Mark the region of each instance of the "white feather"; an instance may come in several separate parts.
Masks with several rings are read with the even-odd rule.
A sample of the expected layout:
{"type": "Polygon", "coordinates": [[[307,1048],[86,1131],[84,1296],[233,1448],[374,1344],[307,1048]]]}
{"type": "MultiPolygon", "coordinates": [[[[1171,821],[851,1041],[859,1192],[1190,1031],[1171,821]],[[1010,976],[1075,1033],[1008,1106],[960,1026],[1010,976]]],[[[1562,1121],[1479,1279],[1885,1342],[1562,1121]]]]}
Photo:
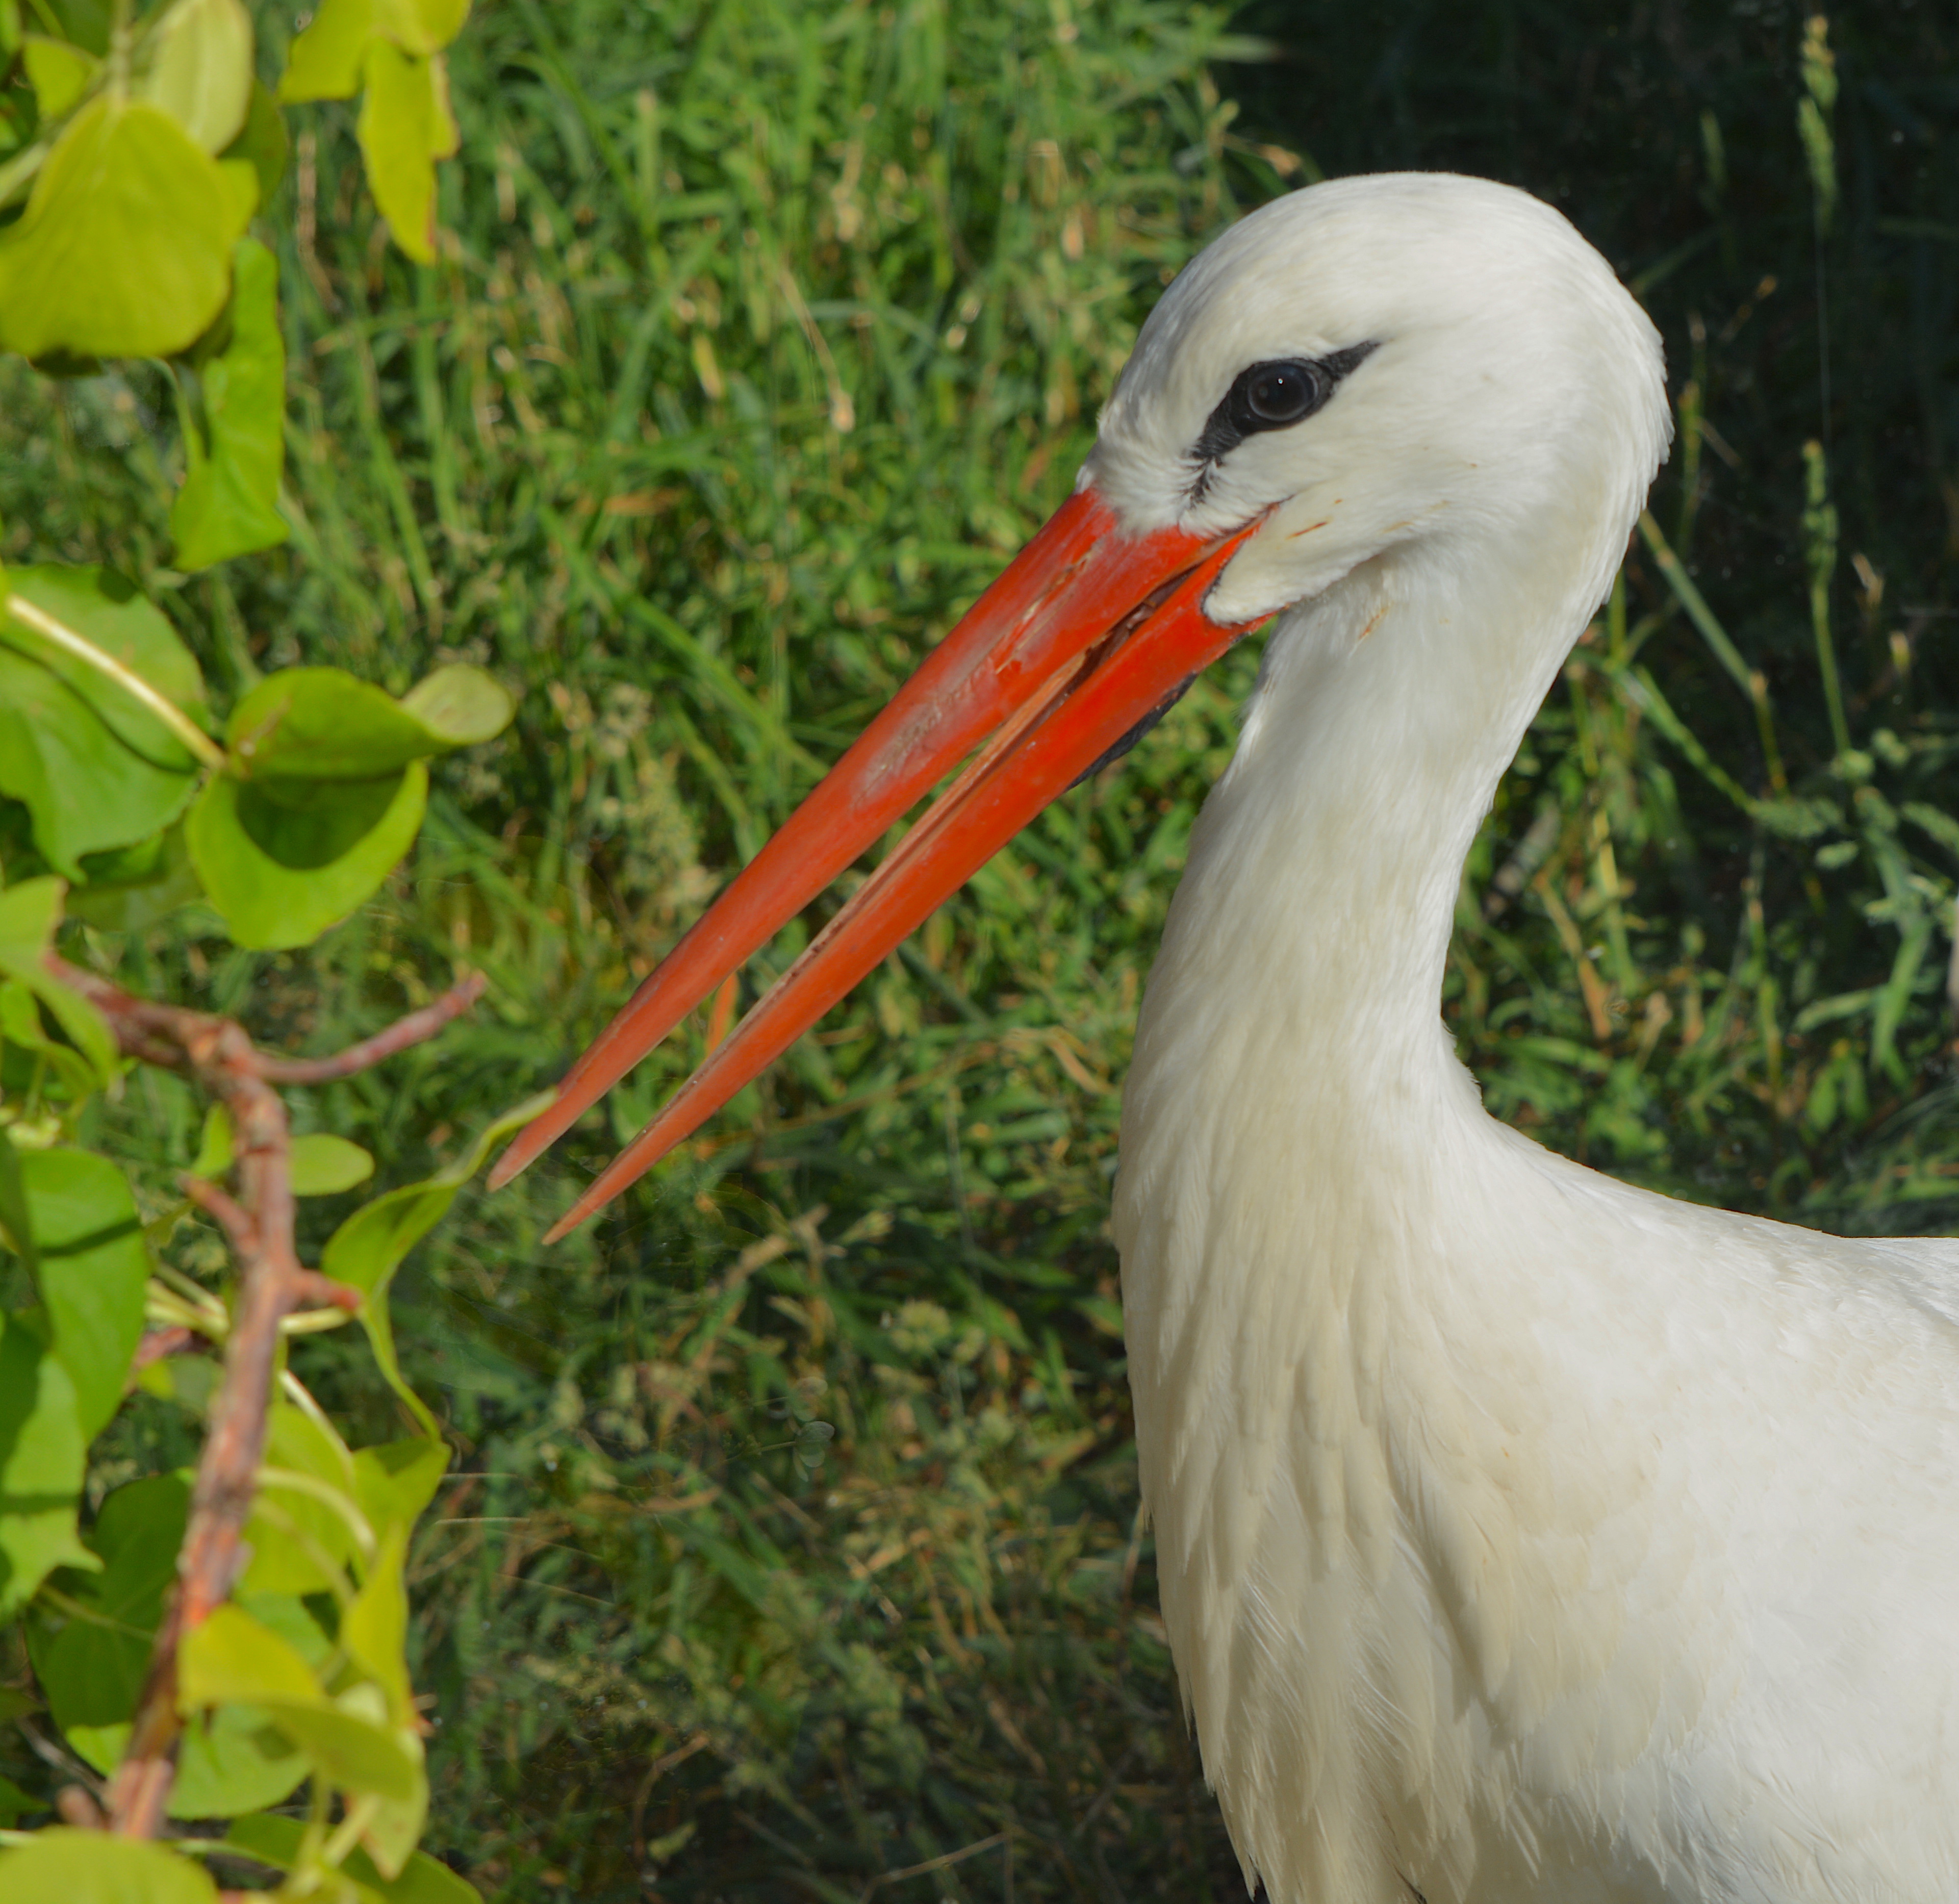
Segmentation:
{"type": "Polygon", "coordinates": [[[1659,341],[1634,303],[1565,221],[1525,195],[1478,181],[1412,174],[1314,187],[1244,220],[1179,278],[1145,328],[1084,472],[1132,528],[1221,528],[1271,509],[1208,605],[1220,622],[1282,609],[1235,762],[1207,802],[1148,989],[1126,1100],[1116,1217],[1144,1485],[1157,1528],[1164,1615],[1204,1757],[1243,1862],[1278,1904],[1443,1904],[1529,1899],[1922,1904],[1959,1897],[1959,1248],[1942,1242],[1851,1242],[1662,1199],[1561,1160],[1488,1119],[1439,1020],[1440,985],[1463,855],[1526,725],[1612,575],[1669,429],[1659,341]],[[1319,415],[1246,440],[1196,487],[1189,449],[1241,369],[1376,344],[1319,415]]]}

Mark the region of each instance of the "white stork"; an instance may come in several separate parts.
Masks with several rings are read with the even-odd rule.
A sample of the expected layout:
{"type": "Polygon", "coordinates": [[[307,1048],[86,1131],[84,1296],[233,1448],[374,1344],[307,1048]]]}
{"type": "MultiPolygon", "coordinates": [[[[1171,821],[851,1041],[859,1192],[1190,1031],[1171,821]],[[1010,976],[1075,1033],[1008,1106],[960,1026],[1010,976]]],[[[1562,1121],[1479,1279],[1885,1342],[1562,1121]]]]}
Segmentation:
{"type": "Polygon", "coordinates": [[[967,767],[755,1010],[559,1226],[580,1220],[726,1100],[1021,825],[1249,625],[1278,616],[1234,761],[1206,803],[1151,979],[1125,1100],[1116,1213],[1143,1488],[1157,1528],[1164,1614],[1205,1764],[1246,1873],[1278,1904],[1931,1903],[1959,1899],[1959,1244],[1845,1239],[1668,1200],[1576,1166],[1490,1119],[1438,1016],[1439,992],[1464,854],[1533,712],[1611,580],[1670,430],[1659,338],[1602,260],[1557,214],[1518,191],[1457,176],[1404,174],[1317,186],[1246,217],[1182,274],[1145,325],[1072,497],[635,998],[502,1165],[512,1175],[960,760],[967,767]]]}

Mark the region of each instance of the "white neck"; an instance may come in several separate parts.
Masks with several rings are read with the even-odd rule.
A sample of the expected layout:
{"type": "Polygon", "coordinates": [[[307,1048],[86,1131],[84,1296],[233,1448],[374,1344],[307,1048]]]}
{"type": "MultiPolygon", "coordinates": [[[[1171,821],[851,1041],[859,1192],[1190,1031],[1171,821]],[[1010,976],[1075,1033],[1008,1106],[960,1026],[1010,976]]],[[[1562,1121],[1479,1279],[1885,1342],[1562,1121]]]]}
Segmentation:
{"type": "Polygon", "coordinates": [[[1274,632],[1236,760],[1206,802],[1149,986],[1126,1109],[1124,1169],[1134,1162],[1132,1138],[1204,1094],[1255,1090],[1263,1106],[1336,1096],[1346,1119],[1405,1115],[1410,1092],[1429,1093],[1459,1074],[1437,1019],[1441,984],[1463,861],[1499,779],[1600,588],[1597,534],[1573,556],[1549,566],[1517,547],[1484,543],[1466,573],[1453,561],[1465,548],[1383,557],[1283,619],[1274,632]],[[1243,1075],[1222,1081],[1233,1039],[1243,1042],[1243,1075]]]}
{"type": "Polygon", "coordinates": [[[1230,1763],[1258,1738],[1259,1671],[1246,1673],[1248,1631],[1275,1681],[1288,1646],[1345,1643],[1327,1631],[1354,1614],[1299,1609],[1266,1634],[1259,1610],[1302,1581],[1339,1582],[1378,1600],[1416,1542],[1424,1591],[1452,1602],[1468,1668],[1491,1694],[1511,1682],[1518,1615],[1470,1579],[1528,1578],[1530,1566],[1500,1550],[1513,1501],[1570,1493],[1566,1480],[1506,1472],[1500,1502],[1485,1483],[1507,1446],[1556,1447],[1554,1429],[1517,1439],[1518,1410],[1550,1405],[1550,1385],[1518,1379],[1515,1251],[1491,1246],[1508,1209],[1530,1204],[1497,1188],[1537,1155],[1488,1118],[1439,1019],[1440,989],[1463,858],[1497,782],[1623,544],[1597,530],[1519,544],[1377,559],[1278,627],[1237,760],[1207,802],[1150,982],[1126,1092],[1116,1217],[1144,1487],[1157,1525],[1164,1609],[1212,1776],[1230,1813],[1259,1775],[1230,1763]]]}

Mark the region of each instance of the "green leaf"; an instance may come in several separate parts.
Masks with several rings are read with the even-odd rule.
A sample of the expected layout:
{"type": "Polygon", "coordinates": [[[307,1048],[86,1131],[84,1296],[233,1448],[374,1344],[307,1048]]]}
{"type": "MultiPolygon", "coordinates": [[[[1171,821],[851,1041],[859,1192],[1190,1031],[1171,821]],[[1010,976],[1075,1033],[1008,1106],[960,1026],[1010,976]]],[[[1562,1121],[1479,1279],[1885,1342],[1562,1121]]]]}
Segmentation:
{"type": "Polygon", "coordinates": [[[128,933],[145,931],[202,894],[189,862],[180,824],[173,824],[161,833],[128,847],[92,855],[83,864],[88,884],[70,890],[65,903],[68,915],[104,930],[128,933]]]}
{"type": "MultiPolygon", "coordinates": [[[[75,1583],[70,1595],[85,1610],[33,1646],[35,1670],[49,1695],[51,1712],[72,1747],[105,1774],[113,1770],[124,1750],[165,1595],[173,1581],[188,1510],[189,1478],[177,1474],[132,1484],[110,1495],[89,1539],[106,1564],[100,1577],[75,1583]]],[[[168,1810],[176,1819],[230,1816],[279,1802],[306,1775],[307,1763],[261,1709],[234,1704],[186,1728],[168,1810]]],[[[259,1596],[252,1599],[248,1613],[289,1641],[297,1636],[322,1661],[332,1649],[297,1599],[259,1596]]]]}
{"type": "Polygon", "coordinates": [[[11,1138],[0,1131],[0,1247],[8,1248],[22,1258],[31,1277],[38,1274],[38,1258],[30,1220],[20,1166],[20,1155],[11,1138]]]}
{"type": "MultiPolygon", "coordinates": [[[[206,708],[206,690],[198,664],[164,615],[130,581],[113,570],[99,566],[41,564],[9,568],[5,573],[6,587],[83,637],[117,668],[138,678],[175,706],[201,721],[206,708]]],[[[180,740],[158,716],[112,677],[24,621],[10,617],[0,622],[0,640],[42,663],[84,699],[125,746],[161,766],[185,770],[195,764],[180,740]]]]}
{"type": "Polygon", "coordinates": [[[211,157],[198,147],[168,113],[138,101],[119,105],[105,96],[81,109],[56,141],[37,178],[24,215],[0,236],[0,344],[33,357],[62,351],[82,356],[167,356],[188,347],[217,318],[229,288],[230,253],[245,223],[211,157]]]}
{"type": "Polygon", "coordinates": [[[72,1566],[93,1571],[100,1563],[78,1538],[75,1514],[84,1471],[86,1451],[72,1382],[62,1363],[24,1317],[17,1314],[0,1318],[0,1619],[15,1614],[56,1566],[72,1566]]]}
{"type": "Polygon", "coordinates": [[[67,41],[37,35],[24,36],[21,50],[27,77],[33,91],[38,117],[45,125],[64,116],[83,95],[94,76],[100,62],[82,49],[67,41]]]}
{"type": "Polygon", "coordinates": [[[279,96],[287,103],[351,97],[360,84],[364,56],[373,40],[385,37],[405,52],[427,56],[452,43],[468,14],[469,0],[323,0],[306,28],[293,43],[279,96]]]}
{"type": "Polygon", "coordinates": [[[252,85],[252,31],[251,21],[240,0],[176,0],[157,22],[151,40],[151,62],[135,95],[170,114],[200,148],[214,154],[230,144],[244,124],[252,85]]]}
{"type": "Polygon", "coordinates": [[[187,473],[170,511],[177,567],[190,571],[286,541],[291,529],[275,508],[283,467],[284,354],[278,317],[277,262],[271,253],[254,240],[243,239],[235,252],[230,335],[222,351],[205,364],[202,373],[208,450],[194,427],[185,433],[187,473]]]}
{"type": "Polygon", "coordinates": [[[501,733],[515,716],[515,700],[499,681],[484,671],[465,664],[451,664],[438,668],[416,684],[402,697],[400,706],[415,716],[426,732],[447,748],[481,744],[501,733]]]}
{"type": "Polygon", "coordinates": [[[357,1144],[329,1134],[310,1134],[292,1138],[290,1153],[291,1185],[295,1196],[316,1196],[338,1194],[354,1187],[372,1176],[375,1165],[371,1154],[357,1144]]]}
{"type": "Polygon", "coordinates": [[[235,1160],[234,1138],[228,1111],[222,1103],[214,1103],[208,1108],[202,1132],[198,1151],[190,1168],[190,1175],[214,1182],[228,1174],[235,1160]]]}
{"type": "Polygon", "coordinates": [[[217,1888],[201,1864],[155,1843],[97,1832],[56,1826],[35,1834],[31,1842],[19,1849],[0,1853],[0,1893],[11,1904],[218,1904],[217,1888]]]}
{"type": "Polygon", "coordinates": [[[446,65],[440,56],[416,56],[379,37],[368,46],[364,68],[366,88],[357,129],[371,191],[400,249],[419,262],[433,262],[435,256],[436,161],[454,154],[460,136],[449,100],[446,65]]]}
{"type": "Polygon", "coordinates": [[[241,1584],[253,1593],[301,1594],[328,1590],[334,1583],[334,1570],[344,1570],[356,1550],[355,1519],[360,1518],[354,1460],[336,1433],[305,1411],[281,1399],[269,1411],[265,1465],[305,1477],[326,1494],[273,1484],[262,1487],[247,1525],[246,1537],[253,1556],[241,1584]]]}
{"type": "Polygon", "coordinates": [[[85,641],[103,659],[97,665],[17,615],[0,615],[0,789],[29,806],[37,848],[56,870],[78,880],[81,856],[123,848],[153,837],[182,811],[194,790],[195,762],[179,737],[138,697],[145,687],[195,719],[204,711],[204,687],[196,664],[162,614],[122,577],[101,568],[41,565],[8,571],[6,589],[85,641]]]}
{"type": "Polygon", "coordinates": [[[308,1760],[264,1708],[234,1704],[186,1726],[167,1809],[169,1817],[178,1820],[232,1817],[279,1803],[298,1787],[312,1770],[308,1760]]]}
{"type": "Polygon", "coordinates": [[[104,1502],[87,1542],[104,1563],[100,1574],[75,1582],[70,1596],[92,1617],[72,1617],[50,1637],[37,1637],[33,1647],[35,1670],[49,1700],[51,1716],[62,1731],[119,1726],[132,1717],[166,1595],[176,1577],[176,1559],[187,1522],[190,1488],[187,1476],[172,1473],[132,1483],[112,1491],[104,1502]]]}
{"type": "Polygon", "coordinates": [[[411,1526],[425,1509],[448,1470],[451,1452],[445,1442],[418,1436],[357,1450],[354,1456],[357,1500],[372,1527],[382,1532],[395,1525],[411,1526]]]}
{"type": "Polygon", "coordinates": [[[220,157],[226,161],[242,160],[251,165],[256,175],[259,205],[268,204],[283,176],[291,148],[284,120],[273,94],[255,79],[243,125],[235,139],[220,157]]]}
{"type": "Polygon", "coordinates": [[[84,1441],[92,1440],[116,1413],[142,1330],[148,1256],[133,1197],[122,1172],[106,1158],[81,1150],[56,1148],[24,1156],[20,1169],[40,1262],[39,1288],[52,1332],[52,1347],[73,1382],[79,1427],[84,1441]]]}
{"type": "Polygon", "coordinates": [[[361,1290],[365,1299],[360,1312],[378,1366],[431,1439],[438,1435],[434,1419],[402,1376],[393,1344],[386,1294],[393,1275],[410,1249],[444,1215],[459,1189],[475,1174],[495,1144],[548,1108],[554,1095],[547,1091],[526,1100],[484,1130],[465,1157],[427,1180],[389,1192],[353,1213],[329,1238],[321,1255],[322,1272],[361,1290]]]}
{"type": "Polygon", "coordinates": [[[33,11],[44,21],[50,13],[61,35],[97,56],[107,51],[113,0],[34,0],[33,11]]]}
{"type": "Polygon", "coordinates": [[[285,1706],[320,1704],[325,1697],[317,1677],[293,1644],[237,1607],[228,1604],[218,1607],[185,1636],[179,1649],[177,1699],[179,1712],[188,1716],[204,1707],[236,1704],[262,1705],[282,1715],[285,1706]]]}
{"type": "MultiPolygon", "coordinates": [[[[245,1705],[227,1706],[186,1726],[166,1814],[175,1820],[227,1817],[255,1811],[286,1798],[310,1774],[310,1762],[263,1709],[245,1705]]],[[[127,1722],[100,1727],[76,1725],[65,1735],[71,1747],[104,1775],[113,1773],[125,1753],[133,1726],[127,1722]]]]}
{"type": "Polygon", "coordinates": [[[0,1824],[11,1825],[21,1816],[48,1808],[45,1801],[34,1798],[6,1778],[0,1775],[0,1824]]]}
{"type": "Polygon", "coordinates": [[[310,804],[286,807],[262,789],[224,774],[214,776],[192,810],[186,829],[186,845],[205,890],[238,944],[256,950],[306,945],[366,900],[408,850],[420,827],[426,801],[427,770],[415,760],[389,781],[303,790],[310,804]]]}
{"type": "Polygon", "coordinates": [[[256,780],[274,777],[335,780],[368,780],[395,772],[411,761],[491,738],[507,724],[515,707],[507,693],[481,671],[459,665],[437,670],[398,702],[380,689],[336,668],[306,668],[285,670],[265,678],[240,700],[227,722],[227,741],[243,772],[256,780]]]}
{"type": "Polygon", "coordinates": [[[339,1639],[354,1661],[380,1687],[386,1699],[389,1719],[398,1727],[412,1724],[414,1714],[405,1658],[408,1609],[403,1576],[409,1528],[398,1521],[389,1528],[358,1595],[341,1617],[339,1639]]]}
{"type": "MultiPolygon", "coordinates": [[[[75,1105],[89,1096],[104,1081],[78,1052],[47,1034],[33,995],[21,982],[10,978],[0,983],[0,1040],[32,1053],[53,1075],[43,1077],[44,1086],[62,1091],[75,1105]]],[[[0,1217],[0,1230],[6,1227],[5,1217],[0,1217]]]]}
{"type": "Polygon", "coordinates": [[[181,812],[195,790],[195,775],[187,768],[160,766],[119,742],[94,706],[46,668],[26,658],[0,638],[0,792],[22,801],[29,811],[35,846],[49,865],[72,880],[84,878],[83,856],[127,846],[154,833],[181,812]]]}
{"type": "MultiPolygon", "coordinates": [[[[396,1878],[384,1878],[364,1854],[356,1850],[341,1867],[345,1874],[379,1893],[387,1904],[481,1904],[480,1894],[465,1880],[436,1858],[419,1852],[409,1858],[396,1878]]],[[[281,1870],[291,1870],[300,1856],[306,1826],[301,1820],[271,1815],[237,1818],[228,1828],[225,1842],[265,1864],[281,1870]]]]}
{"type": "Polygon", "coordinates": [[[320,1773],[333,1785],[348,1791],[373,1795],[404,1804],[426,1804],[427,1787],[419,1740],[413,1732],[394,1730],[364,1714],[348,1709],[344,1695],[341,1703],[307,1705],[277,1701],[265,1702],[274,1721],[313,1757],[320,1773]]]}
{"type": "Polygon", "coordinates": [[[51,945],[62,900],[62,881],[49,876],[23,881],[0,893],[0,976],[22,985],[43,1004],[105,1085],[116,1076],[118,1062],[116,1039],[99,1011],[89,1001],[54,978],[42,962],[51,945]]]}

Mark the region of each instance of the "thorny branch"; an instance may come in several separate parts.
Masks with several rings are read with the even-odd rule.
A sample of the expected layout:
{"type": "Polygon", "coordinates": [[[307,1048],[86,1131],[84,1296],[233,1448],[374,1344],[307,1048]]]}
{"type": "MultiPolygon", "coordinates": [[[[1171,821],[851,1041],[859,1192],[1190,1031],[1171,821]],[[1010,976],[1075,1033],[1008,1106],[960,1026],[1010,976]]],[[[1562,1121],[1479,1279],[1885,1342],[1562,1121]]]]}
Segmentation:
{"type": "Polygon", "coordinates": [[[302,1266],[295,1250],[288,1120],[274,1084],[312,1084],[348,1077],[435,1034],[480,998],[486,981],[472,973],[434,1003],[337,1055],[313,1060],[284,1059],[259,1052],[236,1020],[141,999],[49,954],[47,969],[103,1012],[125,1055],[184,1072],[226,1106],[233,1126],[239,1196],[193,1179],[186,1192],[224,1226],[240,1264],[239,1291],[223,1371],[193,1490],[176,1585],[157,1633],[128,1748],[107,1792],[108,1828],[128,1837],[154,1837],[164,1819],[180,1728],[176,1701],[177,1651],[181,1639],[227,1598],[240,1569],[241,1539],[263,1452],[281,1322],[307,1303],[357,1308],[359,1294],[302,1266]]]}

